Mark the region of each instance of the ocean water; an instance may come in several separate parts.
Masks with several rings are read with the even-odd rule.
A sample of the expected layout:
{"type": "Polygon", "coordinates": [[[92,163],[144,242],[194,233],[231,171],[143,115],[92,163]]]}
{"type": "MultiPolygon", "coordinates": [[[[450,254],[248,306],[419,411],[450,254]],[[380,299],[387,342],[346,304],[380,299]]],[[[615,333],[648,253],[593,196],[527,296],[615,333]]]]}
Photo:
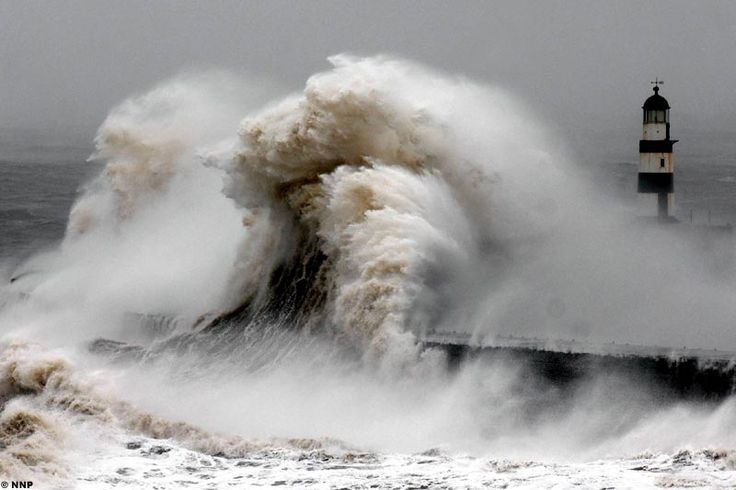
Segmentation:
{"type": "Polygon", "coordinates": [[[82,160],[72,163],[40,163],[17,159],[21,161],[3,161],[0,170],[0,200],[3,233],[0,237],[0,255],[4,260],[15,259],[25,259],[31,254],[40,250],[57,244],[63,237],[69,210],[81,186],[101,169],[82,160]]]}
{"type": "MultiPolygon", "coordinates": [[[[577,161],[508,93],[400,59],[335,57],[332,69],[309,78],[302,93],[273,97],[245,82],[208,74],[172,79],[115,107],[98,130],[93,150],[12,146],[0,166],[0,480],[34,481],[34,488],[574,488],[733,488],[736,484],[736,400],[680,400],[635,377],[595,371],[564,389],[540,378],[514,358],[477,359],[449,369],[444,352],[423,348],[419,340],[425,331],[447,329],[486,338],[502,334],[736,351],[732,243],[705,246],[681,228],[640,227],[633,220],[637,153],[603,153],[593,161],[577,161]]],[[[678,218],[693,225],[736,223],[736,153],[727,137],[684,148],[676,157],[678,218]]]]}

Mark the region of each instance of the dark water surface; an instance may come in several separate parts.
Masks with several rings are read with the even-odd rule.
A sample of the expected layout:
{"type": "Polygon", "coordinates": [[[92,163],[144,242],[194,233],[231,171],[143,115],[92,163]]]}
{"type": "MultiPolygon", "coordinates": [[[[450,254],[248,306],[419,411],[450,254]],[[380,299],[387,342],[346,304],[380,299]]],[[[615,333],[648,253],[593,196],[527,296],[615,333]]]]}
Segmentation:
{"type": "Polygon", "coordinates": [[[70,208],[76,197],[81,185],[99,172],[102,166],[82,160],[78,162],[54,163],[45,163],[0,161],[0,260],[21,260],[36,251],[50,246],[62,238],[70,208]]]}

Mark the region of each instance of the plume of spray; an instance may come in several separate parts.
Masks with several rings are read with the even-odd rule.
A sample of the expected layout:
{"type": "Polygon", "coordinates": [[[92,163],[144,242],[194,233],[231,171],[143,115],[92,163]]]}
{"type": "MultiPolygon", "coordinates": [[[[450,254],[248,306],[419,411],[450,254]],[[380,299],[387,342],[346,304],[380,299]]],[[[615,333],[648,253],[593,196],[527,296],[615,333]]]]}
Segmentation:
{"type": "Polygon", "coordinates": [[[546,149],[544,133],[509,95],[456,77],[443,76],[413,63],[380,57],[364,59],[341,56],[330,58],[335,68],[310,78],[302,95],[291,97],[243,120],[240,131],[241,143],[233,160],[220,163],[229,176],[225,192],[258,219],[283,221],[271,229],[289,227],[296,220],[319,244],[331,264],[328,319],[342,333],[355,336],[383,353],[394,348],[401,352],[414,343],[412,334],[425,331],[480,282],[493,280],[493,258],[506,250],[510,241],[523,240],[553,227],[560,216],[579,214],[568,194],[575,181],[546,149]],[[556,202],[560,212],[551,218],[543,207],[545,202],[556,202]]]}
{"type": "Polygon", "coordinates": [[[242,233],[242,215],[221,192],[222,178],[216,170],[203,166],[200,151],[212,152],[231,144],[227,141],[243,112],[264,100],[269,90],[224,73],[213,72],[204,74],[183,74],[143,95],[132,97],[113,109],[99,129],[95,140],[97,149],[90,160],[106,163],[99,176],[85,185],[71,212],[66,235],[58,250],[32,259],[24,268],[30,272],[12,287],[29,294],[26,300],[6,313],[8,328],[28,332],[42,330],[52,338],[86,340],[93,336],[133,339],[136,333],[128,329],[123,318],[128,313],[159,314],[194,317],[226,307],[231,268],[242,233]]]}

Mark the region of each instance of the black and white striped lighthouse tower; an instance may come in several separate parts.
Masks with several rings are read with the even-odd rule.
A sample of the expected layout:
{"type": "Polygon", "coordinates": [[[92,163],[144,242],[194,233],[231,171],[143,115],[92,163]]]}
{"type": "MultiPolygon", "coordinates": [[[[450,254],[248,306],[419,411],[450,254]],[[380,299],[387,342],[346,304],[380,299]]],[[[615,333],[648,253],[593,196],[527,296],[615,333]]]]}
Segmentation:
{"type": "Polygon", "coordinates": [[[669,221],[674,220],[673,144],[678,141],[670,139],[669,105],[666,99],[659,95],[659,87],[663,82],[655,78],[653,90],[654,94],[645,100],[643,107],[643,134],[639,144],[640,160],[638,179],[638,189],[640,213],[644,216],[657,217],[662,221],[669,221]]]}

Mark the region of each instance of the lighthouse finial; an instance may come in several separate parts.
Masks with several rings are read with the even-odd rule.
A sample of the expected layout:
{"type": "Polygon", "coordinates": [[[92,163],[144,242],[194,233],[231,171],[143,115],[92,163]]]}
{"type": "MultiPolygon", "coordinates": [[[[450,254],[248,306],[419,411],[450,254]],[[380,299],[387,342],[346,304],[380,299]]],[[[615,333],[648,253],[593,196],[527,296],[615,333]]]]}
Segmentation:
{"type": "Polygon", "coordinates": [[[659,89],[659,86],[657,85],[663,85],[664,83],[663,81],[658,79],[658,77],[654,79],[656,80],[649,83],[654,84],[653,91],[654,89],[655,94],[658,93],[659,89]]]}

